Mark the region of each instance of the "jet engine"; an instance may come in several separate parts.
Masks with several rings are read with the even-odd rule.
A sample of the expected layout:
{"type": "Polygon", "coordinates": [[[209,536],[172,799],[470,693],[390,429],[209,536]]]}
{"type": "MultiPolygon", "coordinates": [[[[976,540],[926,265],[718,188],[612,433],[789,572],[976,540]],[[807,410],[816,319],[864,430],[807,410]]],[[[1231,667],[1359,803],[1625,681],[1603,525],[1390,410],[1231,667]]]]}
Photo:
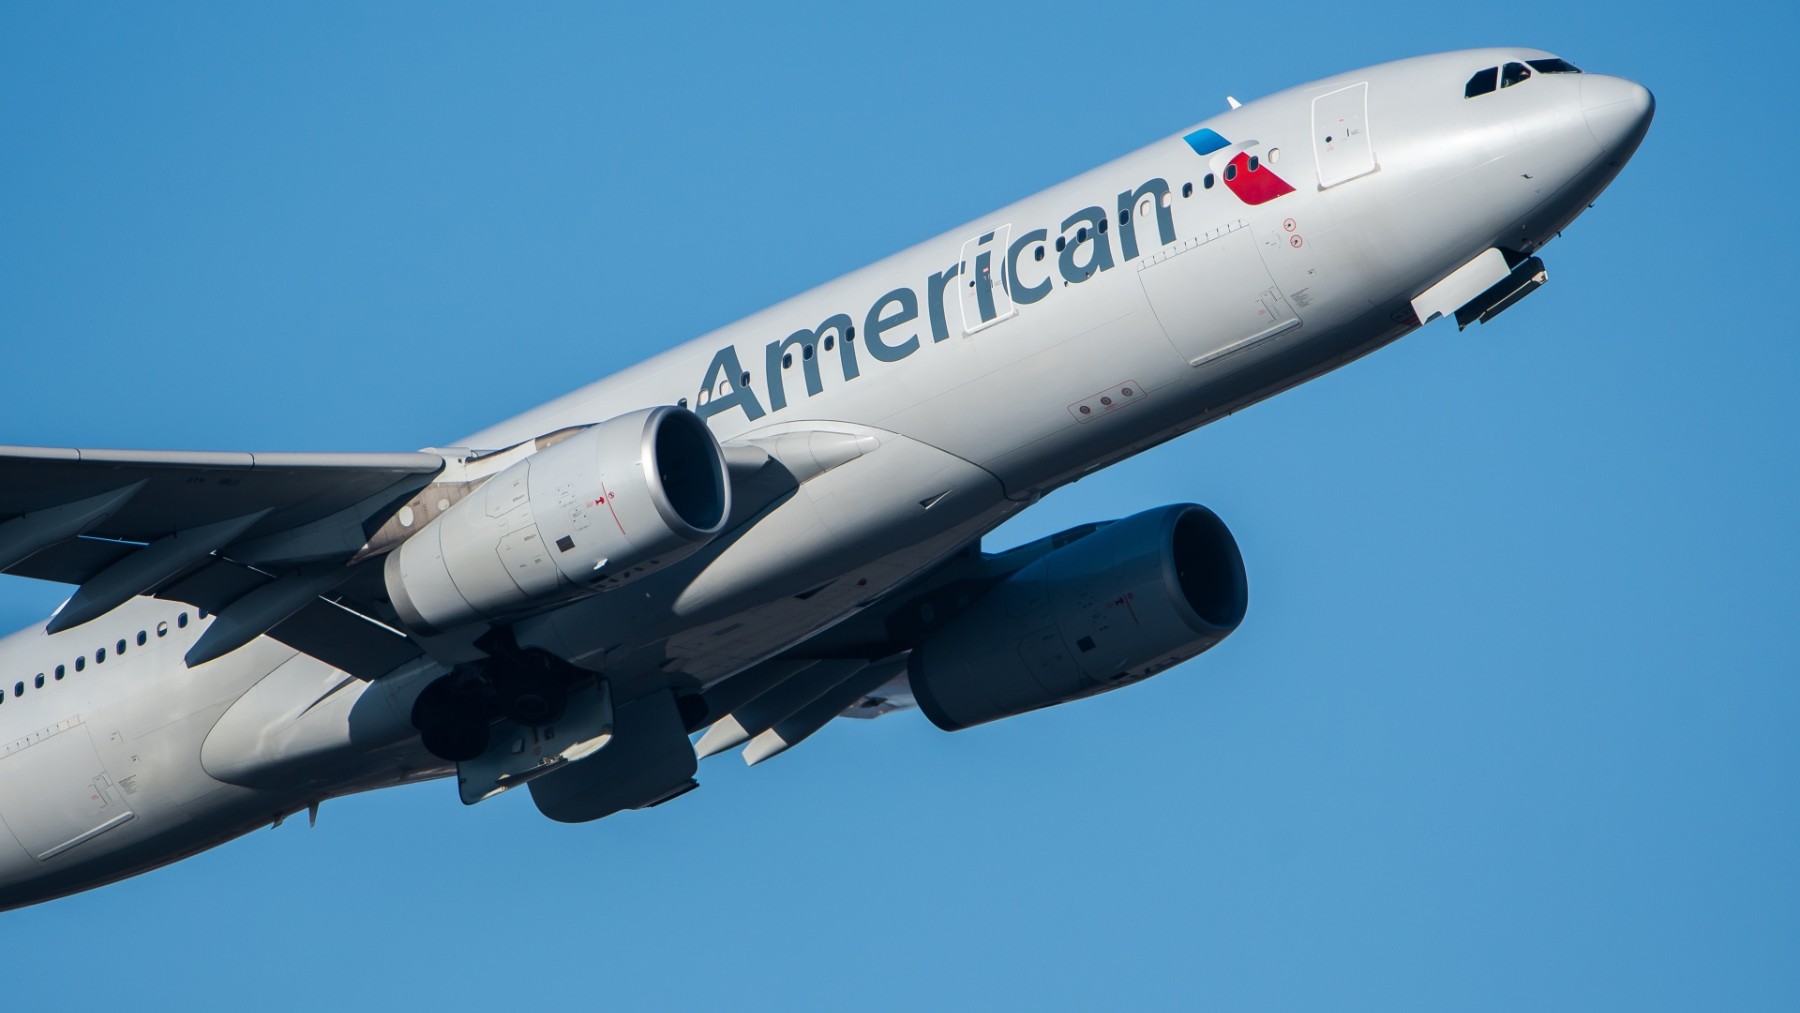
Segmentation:
{"type": "Polygon", "coordinates": [[[1223,522],[1207,508],[1191,504],[1163,507],[1116,521],[1038,558],[992,588],[913,651],[908,665],[912,692],[924,714],[941,729],[955,730],[1119,688],[1157,674],[1214,646],[1239,627],[1247,606],[1246,576],[1237,543],[1223,522]]]}
{"type": "Polygon", "coordinates": [[[679,561],[720,533],[730,512],[729,487],[722,450],[701,418],[687,409],[665,406],[628,413],[592,426],[506,468],[440,514],[388,555],[383,576],[396,611],[412,630],[429,634],[484,620],[493,620],[618,586],[679,561]]]}

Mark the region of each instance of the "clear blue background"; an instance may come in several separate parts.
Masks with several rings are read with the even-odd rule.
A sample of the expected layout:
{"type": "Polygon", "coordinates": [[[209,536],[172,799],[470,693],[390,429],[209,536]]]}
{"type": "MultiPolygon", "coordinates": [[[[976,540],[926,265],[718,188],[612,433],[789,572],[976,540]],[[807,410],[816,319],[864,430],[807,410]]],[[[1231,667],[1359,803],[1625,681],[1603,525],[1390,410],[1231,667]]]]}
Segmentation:
{"type": "MultiPolygon", "coordinates": [[[[1792,1009],[1800,1006],[1800,636],[1796,636],[1796,392],[1793,7],[1785,4],[1028,4],[997,5],[5,5],[0,16],[0,442],[80,446],[387,450],[444,442],[1188,125],[1225,105],[1343,69],[1435,50],[1517,42],[1646,82],[1660,101],[1650,139],[1618,182],[1545,256],[1554,282],[1491,326],[1460,334],[1442,322],[1350,367],[1059,493],[990,540],[994,546],[1175,500],[1205,501],[1233,524],[1252,572],[1252,611],[1242,631],[1204,659],[1126,692],[950,736],[913,714],[832,727],[800,750],[748,771],[731,754],[703,765],[702,790],[664,808],[570,829],[539,818],[521,793],[466,810],[443,783],[328,803],[316,830],[299,820],[125,884],[0,917],[4,1008],[409,1008],[657,1008],[1792,1009]]],[[[65,589],[0,580],[0,620],[39,622],[65,589]]]]}

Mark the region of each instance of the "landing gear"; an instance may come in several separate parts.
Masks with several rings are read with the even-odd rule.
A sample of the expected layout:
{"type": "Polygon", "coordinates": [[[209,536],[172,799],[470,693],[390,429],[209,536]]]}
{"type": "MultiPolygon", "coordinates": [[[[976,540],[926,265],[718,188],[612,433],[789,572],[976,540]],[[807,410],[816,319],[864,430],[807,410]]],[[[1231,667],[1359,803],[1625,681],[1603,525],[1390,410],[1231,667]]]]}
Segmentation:
{"type": "Polygon", "coordinates": [[[481,667],[493,689],[496,707],[503,716],[522,725],[542,727],[551,724],[561,717],[567,706],[570,686],[578,674],[573,666],[544,652],[520,648],[510,627],[494,627],[474,643],[490,656],[481,667]]]}
{"type": "Polygon", "coordinates": [[[509,629],[500,626],[475,643],[489,655],[484,660],[466,665],[426,687],[413,706],[412,721],[428,751],[442,759],[463,764],[481,757],[490,744],[494,722],[499,718],[527,728],[544,728],[562,719],[568,707],[572,685],[585,676],[569,664],[544,652],[519,648],[509,629]]]}
{"type": "Polygon", "coordinates": [[[441,759],[461,763],[482,755],[489,742],[491,718],[488,708],[478,694],[452,676],[435,681],[420,694],[412,710],[412,723],[420,730],[422,743],[429,752],[441,759]]]}
{"type": "Polygon", "coordinates": [[[565,712],[569,694],[569,681],[565,674],[552,668],[544,656],[525,655],[490,665],[489,671],[499,712],[508,719],[525,726],[543,726],[553,724],[565,712]]]}

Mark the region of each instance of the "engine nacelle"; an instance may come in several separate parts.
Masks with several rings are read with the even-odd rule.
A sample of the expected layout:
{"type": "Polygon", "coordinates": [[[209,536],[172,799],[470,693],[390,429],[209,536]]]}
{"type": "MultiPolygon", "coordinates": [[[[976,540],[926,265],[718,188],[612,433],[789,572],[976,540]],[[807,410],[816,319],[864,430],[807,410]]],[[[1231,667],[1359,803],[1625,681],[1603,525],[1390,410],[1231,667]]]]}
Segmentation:
{"type": "Polygon", "coordinates": [[[421,633],[438,632],[481,620],[492,620],[618,586],[681,560],[721,532],[730,510],[729,487],[722,450],[702,419],[686,409],[665,406],[628,413],[588,428],[506,468],[432,520],[388,555],[383,575],[391,600],[407,626],[421,633]]]}
{"type": "Polygon", "coordinates": [[[1159,508],[1113,522],[1030,563],[1000,583],[913,651],[908,665],[912,692],[924,714],[941,729],[955,730],[1111,690],[1157,674],[1214,646],[1239,627],[1247,606],[1247,581],[1237,544],[1224,523],[1207,508],[1189,504],[1159,508]]]}

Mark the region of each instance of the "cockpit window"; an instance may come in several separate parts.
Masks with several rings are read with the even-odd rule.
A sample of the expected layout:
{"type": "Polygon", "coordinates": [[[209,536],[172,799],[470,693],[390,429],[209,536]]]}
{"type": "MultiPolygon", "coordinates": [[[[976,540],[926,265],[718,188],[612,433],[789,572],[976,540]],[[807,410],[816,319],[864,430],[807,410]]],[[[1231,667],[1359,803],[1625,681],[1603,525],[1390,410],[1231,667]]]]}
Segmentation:
{"type": "Polygon", "coordinates": [[[1551,58],[1526,61],[1532,69],[1540,73],[1549,74],[1569,73],[1574,74],[1583,73],[1580,69],[1567,61],[1560,58],[1551,58]]]}
{"type": "Polygon", "coordinates": [[[1497,86],[1498,68],[1488,68],[1478,72],[1470,78],[1465,87],[1465,98],[1471,98],[1495,91],[1497,86]]]}
{"type": "Polygon", "coordinates": [[[1510,87],[1526,80],[1531,76],[1531,71],[1523,64],[1515,62],[1504,64],[1501,76],[1501,88],[1510,87]]]}

